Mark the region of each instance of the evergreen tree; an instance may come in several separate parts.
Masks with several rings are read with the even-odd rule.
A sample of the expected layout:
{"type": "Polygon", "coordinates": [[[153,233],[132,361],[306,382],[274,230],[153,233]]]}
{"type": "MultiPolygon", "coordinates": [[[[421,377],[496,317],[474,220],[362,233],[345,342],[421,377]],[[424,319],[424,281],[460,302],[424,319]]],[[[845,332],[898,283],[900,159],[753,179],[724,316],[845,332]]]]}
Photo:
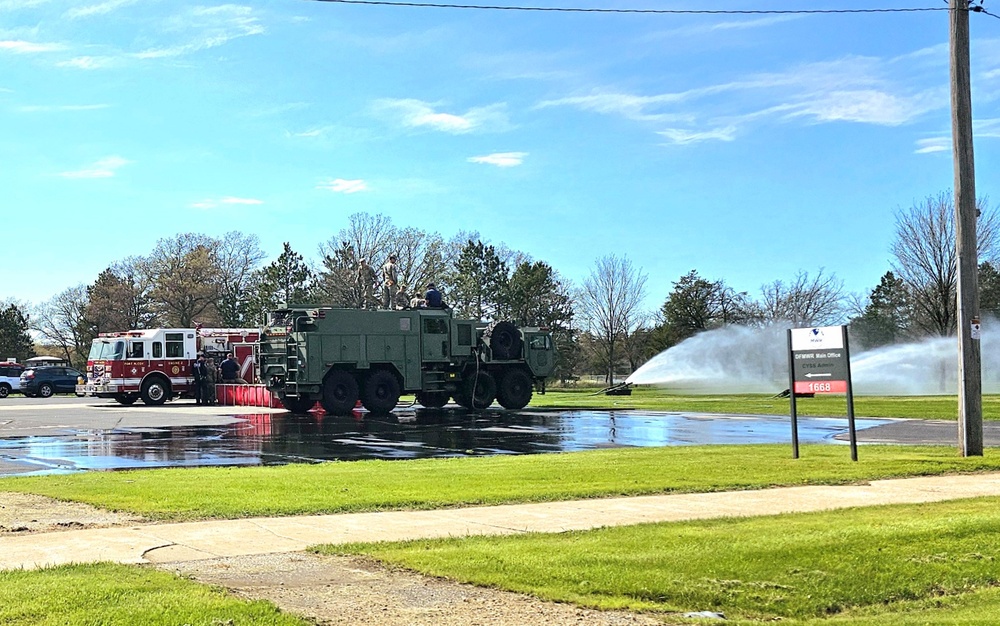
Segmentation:
{"type": "Polygon", "coordinates": [[[32,337],[29,332],[28,316],[16,303],[10,303],[0,308],[0,359],[14,358],[22,362],[26,359],[35,356],[32,337]]]}

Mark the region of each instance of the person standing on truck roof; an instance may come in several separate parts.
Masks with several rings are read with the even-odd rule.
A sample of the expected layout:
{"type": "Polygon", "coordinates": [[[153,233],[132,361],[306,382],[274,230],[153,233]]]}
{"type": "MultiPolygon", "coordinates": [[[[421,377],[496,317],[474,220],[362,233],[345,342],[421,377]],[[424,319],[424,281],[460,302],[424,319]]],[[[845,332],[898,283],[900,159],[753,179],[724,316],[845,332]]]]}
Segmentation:
{"type": "Polygon", "coordinates": [[[393,297],[397,289],[395,289],[398,283],[398,268],[396,264],[396,255],[390,254],[388,261],[382,266],[382,305],[384,309],[389,309],[393,308],[393,297]]]}
{"type": "Polygon", "coordinates": [[[355,282],[359,288],[361,293],[361,308],[369,308],[370,303],[374,301],[373,290],[374,283],[377,279],[377,275],[374,269],[368,263],[366,257],[359,260],[355,282]]]}
{"type": "Polygon", "coordinates": [[[246,380],[242,379],[239,375],[239,363],[233,357],[232,353],[227,353],[225,361],[224,359],[219,367],[224,384],[248,384],[246,380]]]}
{"type": "Polygon", "coordinates": [[[425,304],[427,308],[443,308],[443,302],[441,293],[436,289],[435,284],[432,282],[427,285],[427,290],[424,295],[425,304]]]}
{"type": "Polygon", "coordinates": [[[204,403],[203,399],[204,395],[204,383],[207,376],[207,371],[204,360],[204,355],[199,353],[197,359],[192,365],[193,388],[196,405],[200,405],[204,403]]]}

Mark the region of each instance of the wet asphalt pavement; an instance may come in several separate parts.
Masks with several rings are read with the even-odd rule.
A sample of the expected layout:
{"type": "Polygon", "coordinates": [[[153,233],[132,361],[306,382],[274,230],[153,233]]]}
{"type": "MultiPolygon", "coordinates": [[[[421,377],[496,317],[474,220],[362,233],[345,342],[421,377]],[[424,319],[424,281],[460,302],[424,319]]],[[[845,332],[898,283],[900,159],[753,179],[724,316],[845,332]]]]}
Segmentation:
{"type": "MultiPolygon", "coordinates": [[[[789,416],[729,416],[626,410],[525,410],[514,412],[495,409],[471,413],[457,408],[434,410],[401,406],[393,415],[376,417],[361,411],[348,418],[313,414],[297,417],[282,410],[241,407],[200,407],[187,400],[156,407],[123,407],[111,401],[66,396],[47,399],[12,397],[0,400],[0,475],[140,468],[221,465],[267,465],[330,460],[399,459],[577,451],[602,448],[707,444],[790,443],[789,416]]],[[[857,419],[860,442],[922,443],[953,443],[956,423],[857,419]]],[[[799,418],[800,443],[842,443],[848,436],[845,418],[799,418]]],[[[987,446],[1000,444],[1000,430],[987,421],[987,446]]]]}

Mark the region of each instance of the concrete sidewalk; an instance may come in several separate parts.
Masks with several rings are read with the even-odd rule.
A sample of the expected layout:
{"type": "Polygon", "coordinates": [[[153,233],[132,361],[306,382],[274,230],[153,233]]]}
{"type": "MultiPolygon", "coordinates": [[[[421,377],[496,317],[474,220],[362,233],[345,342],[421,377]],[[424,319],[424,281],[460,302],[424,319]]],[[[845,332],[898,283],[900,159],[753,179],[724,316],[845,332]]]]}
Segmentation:
{"type": "Polygon", "coordinates": [[[808,486],[750,491],[652,496],[436,510],[287,517],[139,525],[0,537],[0,569],[33,568],[57,564],[108,561],[124,563],[161,563],[249,555],[300,551],[314,544],[378,541],[576,530],[641,523],[818,511],[860,506],[930,502],[982,496],[1000,496],[1000,473],[883,480],[853,486],[808,486]]]}

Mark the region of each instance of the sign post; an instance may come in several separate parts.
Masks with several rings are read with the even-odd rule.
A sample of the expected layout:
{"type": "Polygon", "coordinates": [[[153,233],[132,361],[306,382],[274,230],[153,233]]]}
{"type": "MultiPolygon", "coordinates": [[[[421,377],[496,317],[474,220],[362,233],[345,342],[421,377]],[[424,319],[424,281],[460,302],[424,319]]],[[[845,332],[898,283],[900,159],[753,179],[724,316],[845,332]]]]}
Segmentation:
{"type": "Polygon", "coordinates": [[[857,462],[857,448],[847,330],[846,326],[788,329],[790,386],[789,390],[793,448],[793,458],[799,458],[797,423],[797,412],[796,395],[846,393],[851,453],[852,460],[857,462]]]}

